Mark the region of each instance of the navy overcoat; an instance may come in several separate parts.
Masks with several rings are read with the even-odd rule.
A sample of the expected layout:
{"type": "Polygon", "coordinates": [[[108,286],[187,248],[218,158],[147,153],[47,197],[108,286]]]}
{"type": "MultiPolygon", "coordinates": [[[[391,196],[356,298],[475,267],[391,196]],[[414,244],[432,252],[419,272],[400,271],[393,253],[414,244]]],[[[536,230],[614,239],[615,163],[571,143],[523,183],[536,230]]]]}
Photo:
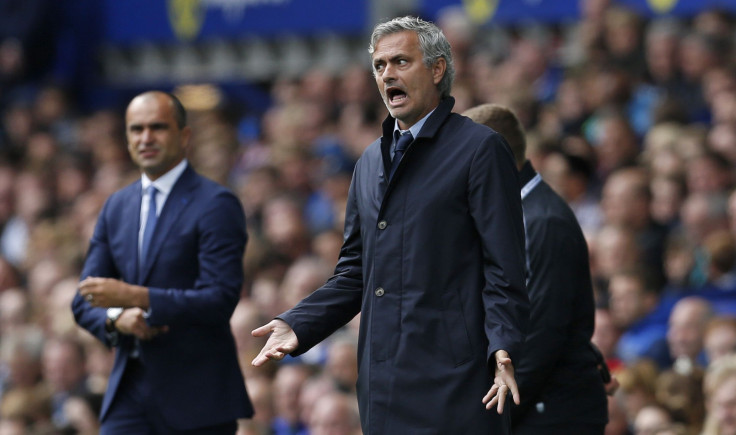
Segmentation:
{"type": "Polygon", "coordinates": [[[383,124],[383,136],[368,147],[356,164],[347,205],[344,242],[334,276],[323,286],[281,316],[296,332],[300,345],[293,354],[303,353],[361,312],[358,392],[362,429],[366,435],[468,434],[491,435],[505,432],[496,411],[487,411],[481,401],[493,383],[494,351],[506,349],[513,359],[520,355],[528,319],[529,302],[524,285],[524,233],[518,174],[509,148],[500,134],[451,111],[455,99],[447,98],[440,103],[407,150],[393,178],[388,182],[389,148],[395,120],[389,116],[383,124]]]}

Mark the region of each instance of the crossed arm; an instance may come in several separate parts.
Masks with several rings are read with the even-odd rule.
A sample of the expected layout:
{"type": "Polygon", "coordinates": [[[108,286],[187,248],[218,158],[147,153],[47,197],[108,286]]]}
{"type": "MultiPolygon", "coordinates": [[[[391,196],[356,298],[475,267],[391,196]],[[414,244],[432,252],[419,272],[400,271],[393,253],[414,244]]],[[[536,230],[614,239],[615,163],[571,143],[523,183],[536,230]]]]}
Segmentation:
{"type": "MultiPolygon", "coordinates": [[[[148,288],[130,284],[114,278],[89,277],[80,282],[79,293],[91,306],[104,308],[119,307],[124,309],[120,316],[115,323],[115,328],[120,334],[133,335],[142,340],[148,340],[163,332],[167,331],[169,327],[163,326],[157,327],[149,326],[146,320],[146,313],[149,308],[149,293],[148,288]]],[[[109,330],[112,326],[108,318],[106,325],[109,330]]]]}

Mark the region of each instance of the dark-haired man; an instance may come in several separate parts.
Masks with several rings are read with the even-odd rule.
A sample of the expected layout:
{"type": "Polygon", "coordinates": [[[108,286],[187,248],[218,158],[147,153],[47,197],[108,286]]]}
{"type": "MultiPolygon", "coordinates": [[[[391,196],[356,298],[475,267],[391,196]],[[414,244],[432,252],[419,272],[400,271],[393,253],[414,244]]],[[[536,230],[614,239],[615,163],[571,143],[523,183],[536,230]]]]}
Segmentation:
{"type": "Polygon", "coordinates": [[[229,321],[239,299],[243,277],[242,261],[246,240],[244,213],[239,201],[231,192],[196,173],[185,158],[190,136],[184,109],[175,96],[162,92],[146,92],[131,100],[126,112],[126,132],[129,153],[142,172],[141,179],[111,195],[100,213],[81,276],[82,280],[72,306],[77,323],[107,345],[116,347],[115,361],[101,410],[101,434],[234,434],[237,419],[250,417],[253,413],[237,358],[229,321]]]}

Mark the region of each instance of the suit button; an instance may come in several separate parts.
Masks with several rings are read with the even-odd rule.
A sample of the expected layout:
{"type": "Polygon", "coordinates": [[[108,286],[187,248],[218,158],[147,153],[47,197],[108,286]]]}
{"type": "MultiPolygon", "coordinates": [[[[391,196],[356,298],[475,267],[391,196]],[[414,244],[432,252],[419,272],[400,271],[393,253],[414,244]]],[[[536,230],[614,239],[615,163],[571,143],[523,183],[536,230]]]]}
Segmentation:
{"type": "Polygon", "coordinates": [[[378,223],[378,229],[382,230],[386,228],[387,226],[387,222],[384,220],[383,220],[378,223]]]}
{"type": "Polygon", "coordinates": [[[384,289],[380,287],[378,287],[375,291],[375,295],[378,297],[380,297],[384,295],[384,289]]]}

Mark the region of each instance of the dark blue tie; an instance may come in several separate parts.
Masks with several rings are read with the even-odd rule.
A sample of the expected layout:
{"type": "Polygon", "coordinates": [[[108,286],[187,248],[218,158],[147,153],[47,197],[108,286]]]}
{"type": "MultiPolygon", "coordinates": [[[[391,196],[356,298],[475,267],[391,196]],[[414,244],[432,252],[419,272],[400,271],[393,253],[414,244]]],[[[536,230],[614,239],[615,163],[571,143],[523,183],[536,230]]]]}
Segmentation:
{"type": "Polygon", "coordinates": [[[141,268],[146,264],[149,248],[154,234],[157,221],[157,214],[156,199],[157,189],[152,185],[147,188],[147,190],[149,197],[149,205],[146,223],[144,231],[140,254],[140,262],[141,268]]]}
{"type": "Polygon", "coordinates": [[[391,166],[389,178],[392,178],[395,171],[398,166],[403,155],[406,150],[411,142],[413,141],[413,137],[410,131],[407,131],[401,135],[398,130],[395,133],[395,137],[396,143],[394,155],[391,166]]]}

